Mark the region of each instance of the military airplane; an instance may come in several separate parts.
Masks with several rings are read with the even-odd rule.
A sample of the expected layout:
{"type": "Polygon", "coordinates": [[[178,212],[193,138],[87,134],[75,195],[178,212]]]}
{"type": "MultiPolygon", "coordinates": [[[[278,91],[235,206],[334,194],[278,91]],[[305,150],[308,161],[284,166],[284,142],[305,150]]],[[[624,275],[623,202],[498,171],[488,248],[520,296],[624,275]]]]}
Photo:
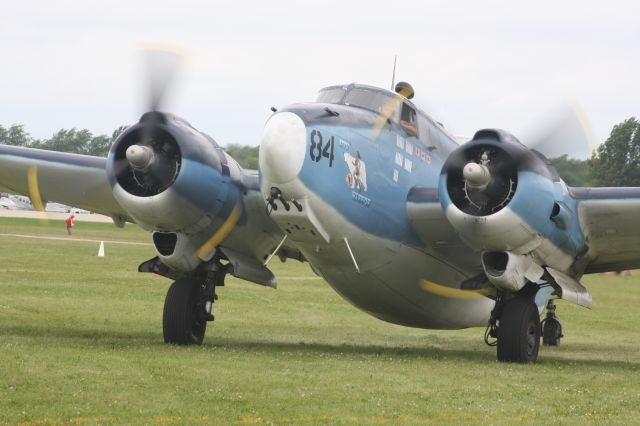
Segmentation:
{"type": "Polygon", "coordinates": [[[314,102],[292,104],[275,110],[266,123],[259,148],[259,171],[245,170],[211,138],[180,117],[159,110],[159,95],[152,93],[150,110],[115,140],[106,158],[0,145],[0,189],[30,196],[36,205],[51,200],[109,215],[118,227],[132,221],[150,232],[157,256],[141,263],[139,271],[159,274],[174,281],[167,292],[163,314],[163,341],[175,344],[202,344],[217,290],[228,274],[263,286],[276,287],[276,278],[268,266],[273,257],[308,262],[313,271],[356,307],[382,320],[411,327],[445,329],[486,326],[485,342],[496,347],[499,361],[536,362],[540,344],[559,345],[564,333],[554,305],[558,298],[590,308],[593,298],[579,280],[585,274],[638,267],[640,188],[570,188],[562,181],[552,163],[542,154],[523,145],[514,135],[499,129],[479,129],[470,141],[459,145],[446,129],[413,103],[413,87],[401,82],[392,90],[354,83],[323,88],[314,102]]]}

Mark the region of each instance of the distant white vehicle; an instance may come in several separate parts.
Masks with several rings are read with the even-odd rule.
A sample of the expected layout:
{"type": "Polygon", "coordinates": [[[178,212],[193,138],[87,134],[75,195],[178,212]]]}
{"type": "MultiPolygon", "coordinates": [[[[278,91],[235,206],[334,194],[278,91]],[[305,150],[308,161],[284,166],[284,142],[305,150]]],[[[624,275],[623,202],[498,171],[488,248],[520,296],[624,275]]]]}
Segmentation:
{"type": "Polygon", "coordinates": [[[34,207],[29,197],[17,195],[8,194],[7,199],[15,206],[11,209],[20,210],[34,210],[34,207]]]}
{"type": "Polygon", "coordinates": [[[13,201],[7,197],[1,197],[0,200],[0,209],[4,209],[13,210],[17,209],[17,207],[13,201]]]}
{"type": "Polygon", "coordinates": [[[60,213],[67,213],[70,211],[71,207],[68,206],[63,204],[51,202],[46,204],[45,211],[49,212],[60,213]]]}
{"type": "MultiPolygon", "coordinates": [[[[35,210],[30,198],[25,196],[9,194],[5,194],[5,197],[0,198],[0,208],[12,210],[35,210]]],[[[90,211],[53,202],[51,202],[46,204],[45,211],[50,212],[82,214],[90,214],[90,211]]]]}
{"type": "Polygon", "coordinates": [[[77,214],[93,214],[93,212],[86,210],[78,208],[72,207],[68,207],[67,205],[68,209],[67,212],[77,214]]]}

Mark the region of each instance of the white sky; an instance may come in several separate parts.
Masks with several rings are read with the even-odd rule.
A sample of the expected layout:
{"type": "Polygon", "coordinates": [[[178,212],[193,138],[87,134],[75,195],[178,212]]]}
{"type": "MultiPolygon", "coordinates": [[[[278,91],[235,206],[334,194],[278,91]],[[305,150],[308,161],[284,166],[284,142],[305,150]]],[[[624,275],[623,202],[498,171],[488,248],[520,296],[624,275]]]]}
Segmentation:
{"type": "Polygon", "coordinates": [[[417,92],[415,102],[455,134],[471,136],[478,128],[501,127],[519,135],[566,98],[579,102],[589,117],[597,142],[605,141],[613,125],[631,116],[640,116],[640,1],[581,1],[375,1],[190,1],[172,2],[140,0],[116,1],[67,0],[49,1],[4,1],[0,3],[0,125],[23,124],[37,138],[49,137],[60,128],[86,127],[96,134],[109,133],[120,125],[136,122],[143,110],[143,78],[137,50],[142,43],[157,42],[181,46],[189,53],[167,108],[212,136],[223,145],[234,143],[257,145],[270,107],[314,99],[319,87],[352,81],[389,87],[394,55],[399,55],[397,79],[411,82],[417,92]]]}

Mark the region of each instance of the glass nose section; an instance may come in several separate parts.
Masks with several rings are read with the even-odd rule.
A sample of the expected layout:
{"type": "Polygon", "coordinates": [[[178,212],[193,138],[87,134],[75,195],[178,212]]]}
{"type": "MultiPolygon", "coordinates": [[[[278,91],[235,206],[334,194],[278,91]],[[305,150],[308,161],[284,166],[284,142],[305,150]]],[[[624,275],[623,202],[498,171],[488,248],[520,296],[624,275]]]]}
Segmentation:
{"type": "Polygon", "coordinates": [[[305,124],[299,116],[291,112],[281,112],[273,115],[265,125],[259,152],[259,159],[260,169],[265,179],[274,184],[283,184],[291,181],[297,177],[302,168],[305,156],[307,135],[305,124]]]}

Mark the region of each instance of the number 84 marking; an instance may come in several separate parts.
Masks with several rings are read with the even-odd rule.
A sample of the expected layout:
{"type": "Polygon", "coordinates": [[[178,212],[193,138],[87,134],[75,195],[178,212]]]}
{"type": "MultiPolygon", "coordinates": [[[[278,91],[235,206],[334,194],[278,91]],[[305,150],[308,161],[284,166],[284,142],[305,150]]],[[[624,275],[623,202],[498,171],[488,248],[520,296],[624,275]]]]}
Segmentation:
{"type": "Polygon", "coordinates": [[[312,130],[310,134],[310,148],[309,153],[311,160],[318,163],[324,158],[329,159],[329,167],[332,167],[333,162],[334,158],[334,138],[332,135],[323,145],[323,138],[322,133],[318,130],[312,130]]]}

